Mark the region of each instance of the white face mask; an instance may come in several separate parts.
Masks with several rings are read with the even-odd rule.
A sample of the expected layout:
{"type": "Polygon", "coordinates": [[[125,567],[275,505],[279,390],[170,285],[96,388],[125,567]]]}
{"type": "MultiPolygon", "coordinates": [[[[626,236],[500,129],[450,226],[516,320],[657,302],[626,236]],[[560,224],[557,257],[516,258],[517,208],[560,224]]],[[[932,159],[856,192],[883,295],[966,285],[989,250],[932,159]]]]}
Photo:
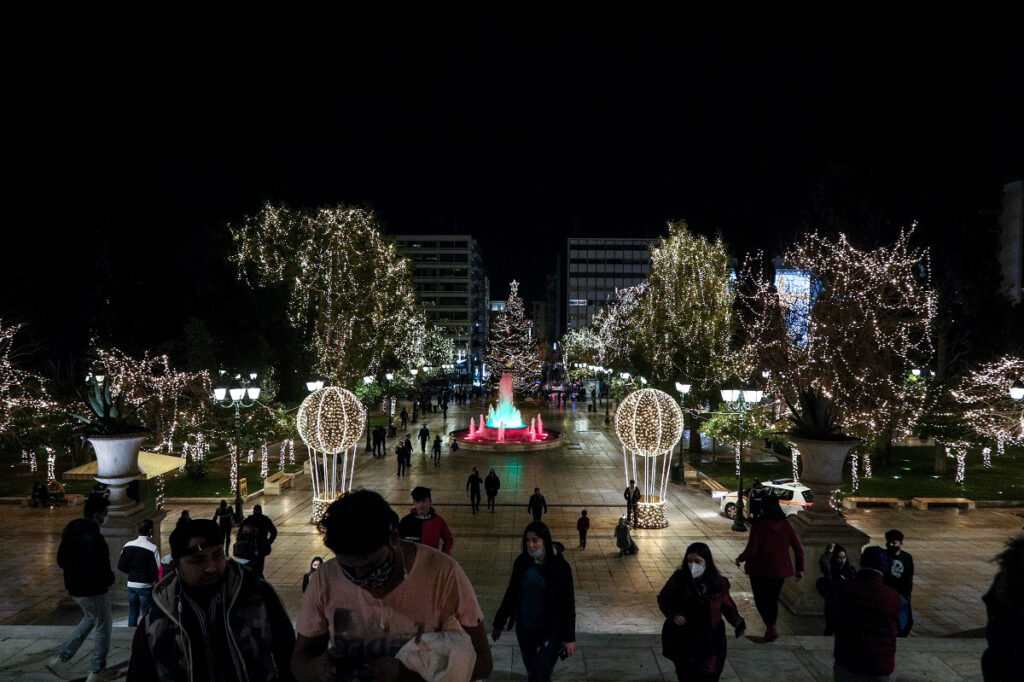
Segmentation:
{"type": "Polygon", "coordinates": [[[544,556],[544,550],[543,546],[533,551],[529,551],[529,555],[535,560],[540,559],[544,556]]]}
{"type": "Polygon", "coordinates": [[[696,579],[700,578],[705,572],[705,566],[701,564],[695,563],[689,563],[689,569],[693,578],[696,579]]]}

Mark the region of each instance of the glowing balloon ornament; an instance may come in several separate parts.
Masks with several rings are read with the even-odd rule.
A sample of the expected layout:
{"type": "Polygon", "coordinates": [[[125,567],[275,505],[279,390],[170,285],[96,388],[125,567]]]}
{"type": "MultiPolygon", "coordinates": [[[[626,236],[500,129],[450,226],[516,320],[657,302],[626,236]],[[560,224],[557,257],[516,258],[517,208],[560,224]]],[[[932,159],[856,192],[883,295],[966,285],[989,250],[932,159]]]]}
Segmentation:
{"type": "Polygon", "coordinates": [[[642,496],[638,506],[637,527],[646,528],[663,528],[668,526],[665,510],[665,501],[671,465],[672,450],[682,437],[683,427],[683,416],[676,400],[660,390],[646,388],[627,395],[618,408],[615,420],[616,432],[623,447],[624,464],[626,483],[630,480],[636,480],[642,496]]]}
{"type": "Polygon", "coordinates": [[[311,393],[300,406],[297,417],[298,434],[310,449],[310,469],[313,493],[313,522],[318,521],[332,502],[340,495],[351,490],[357,447],[361,440],[366,427],[367,415],[365,408],[354,394],[347,390],[336,387],[326,387],[311,393]]]}

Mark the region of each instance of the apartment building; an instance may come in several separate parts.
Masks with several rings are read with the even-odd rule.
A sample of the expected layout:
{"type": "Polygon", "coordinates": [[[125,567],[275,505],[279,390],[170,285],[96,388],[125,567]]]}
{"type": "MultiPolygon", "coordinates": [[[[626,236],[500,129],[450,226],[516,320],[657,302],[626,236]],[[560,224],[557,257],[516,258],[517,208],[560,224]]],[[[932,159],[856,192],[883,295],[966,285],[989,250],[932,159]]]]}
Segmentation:
{"type": "Polygon", "coordinates": [[[650,271],[650,239],[612,238],[569,238],[567,242],[566,313],[566,330],[583,327],[590,323],[592,317],[605,307],[610,299],[614,298],[615,290],[632,286],[643,281],[650,271]]]}

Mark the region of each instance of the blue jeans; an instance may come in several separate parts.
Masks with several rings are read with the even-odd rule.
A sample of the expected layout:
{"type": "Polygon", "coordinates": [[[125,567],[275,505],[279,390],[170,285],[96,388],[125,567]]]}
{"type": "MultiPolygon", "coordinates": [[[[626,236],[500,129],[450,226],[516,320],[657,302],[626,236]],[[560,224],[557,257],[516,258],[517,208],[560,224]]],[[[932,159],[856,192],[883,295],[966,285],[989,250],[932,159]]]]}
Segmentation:
{"type": "Polygon", "coordinates": [[[74,657],[81,645],[92,629],[96,626],[95,644],[92,662],[92,671],[98,671],[106,667],[106,661],[110,646],[112,622],[110,594],[105,593],[100,595],[90,596],[72,596],[83,612],[83,616],[72,635],[59,649],[60,656],[65,660],[69,660],[74,657]]]}
{"type": "Polygon", "coordinates": [[[522,658],[527,672],[528,682],[550,682],[553,670],[561,644],[555,637],[516,627],[516,633],[522,658]]]}
{"type": "Polygon", "coordinates": [[[128,619],[128,625],[133,628],[137,626],[138,618],[145,615],[150,608],[152,601],[152,587],[139,588],[133,587],[128,587],[129,614],[128,619]]]}

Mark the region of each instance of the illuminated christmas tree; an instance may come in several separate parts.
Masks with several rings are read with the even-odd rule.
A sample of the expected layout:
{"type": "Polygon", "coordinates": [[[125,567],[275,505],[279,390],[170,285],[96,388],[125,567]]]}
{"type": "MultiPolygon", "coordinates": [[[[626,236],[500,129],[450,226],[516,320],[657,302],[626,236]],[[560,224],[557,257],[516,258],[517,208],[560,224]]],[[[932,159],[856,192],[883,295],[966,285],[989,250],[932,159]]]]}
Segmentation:
{"type": "Polygon", "coordinates": [[[293,325],[303,333],[314,358],[313,372],[336,385],[354,385],[364,375],[377,373],[385,362],[405,366],[413,365],[421,347],[424,325],[422,314],[416,306],[409,261],[399,256],[394,243],[382,237],[376,218],[371,212],[346,206],[328,207],[312,210],[295,210],[267,203],[259,213],[230,228],[237,250],[234,256],[241,277],[258,286],[283,285],[289,293],[288,314],[293,325]]]}
{"type": "Polygon", "coordinates": [[[531,336],[531,322],[526,319],[522,300],[518,295],[518,282],[513,280],[510,285],[510,290],[505,309],[499,313],[491,327],[489,340],[488,363],[491,383],[496,387],[503,373],[509,373],[514,380],[513,388],[518,391],[531,390],[542,376],[541,370],[542,364],[535,340],[531,336]]]}

